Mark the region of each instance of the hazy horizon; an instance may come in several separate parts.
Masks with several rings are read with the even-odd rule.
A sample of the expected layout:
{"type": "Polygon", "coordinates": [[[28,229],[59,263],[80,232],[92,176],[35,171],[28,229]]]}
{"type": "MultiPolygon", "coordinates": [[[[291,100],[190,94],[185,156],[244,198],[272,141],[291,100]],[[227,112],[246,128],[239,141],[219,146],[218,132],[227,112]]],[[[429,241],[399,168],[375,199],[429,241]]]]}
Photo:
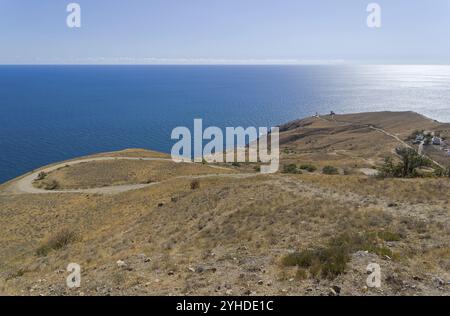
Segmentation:
{"type": "Polygon", "coordinates": [[[195,65],[209,64],[220,65],[261,64],[265,65],[344,64],[388,64],[441,65],[450,63],[450,0],[435,0],[432,5],[420,1],[356,0],[341,2],[330,0],[307,1],[287,0],[282,2],[271,0],[224,1],[210,0],[198,0],[188,3],[177,0],[132,1],[124,5],[122,1],[84,0],[73,1],[81,7],[81,28],[69,28],[66,22],[68,15],[67,6],[71,1],[59,1],[49,0],[20,2],[12,0],[0,0],[0,64],[6,65],[61,64],[67,65],[80,64],[156,64],[173,65],[182,64],[195,65]],[[379,4],[381,9],[381,28],[369,28],[367,24],[367,5],[372,2],[379,4]]]}
{"type": "Polygon", "coordinates": [[[214,62],[194,63],[175,63],[177,62],[169,63],[10,63],[12,64],[4,63],[0,63],[0,66],[450,66],[450,63],[366,63],[350,62],[334,63],[330,62],[326,63],[282,63],[281,61],[277,63],[251,62],[246,63],[242,62],[241,63],[232,61],[220,63],[213,61],[214,62]]]}

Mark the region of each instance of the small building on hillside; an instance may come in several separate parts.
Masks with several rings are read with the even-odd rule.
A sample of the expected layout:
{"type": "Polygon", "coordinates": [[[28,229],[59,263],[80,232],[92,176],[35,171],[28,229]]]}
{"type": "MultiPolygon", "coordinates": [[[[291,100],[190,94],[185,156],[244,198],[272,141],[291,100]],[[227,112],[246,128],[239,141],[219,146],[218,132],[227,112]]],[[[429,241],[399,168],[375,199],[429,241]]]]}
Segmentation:
{"type": "Polygon", "coordinates": [[[419,144],[423,141],[424,141],[425,138],[423,134],[420,134],[416,135],[416,136],[413,142],[415,144],[419,144]]]}
{"type": "Polygon", "coordinates": [[[433,145],[441,145],[441,138],[437,137],[433,137],[432,142],[433,145]]]}

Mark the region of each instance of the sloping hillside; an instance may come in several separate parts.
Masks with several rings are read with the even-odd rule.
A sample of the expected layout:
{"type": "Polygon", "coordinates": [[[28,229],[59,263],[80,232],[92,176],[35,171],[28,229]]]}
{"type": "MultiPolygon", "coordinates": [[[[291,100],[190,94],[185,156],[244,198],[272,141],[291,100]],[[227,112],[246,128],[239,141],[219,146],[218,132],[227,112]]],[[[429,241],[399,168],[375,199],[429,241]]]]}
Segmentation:
{"type": "MultiPolygon", "coordinates": [[[[59,183],[59,191],[152,181],[153,185],[109,194],[80,192],[30,193],[17,190],[17,179],[0,186],[0,294],[43,295],[267,295],[450,295],[450,179],[434,177],[409,179],[379,178],[364,174],[382,163],[386,155],[395,156],[394,149],[404,143],[413,131],[421,129],[437,130],[442,126],[420,115],[409,113],[372,113],[303,119],[282,126],[281,172],[286,165],[296,164],[302,172],[261,175],[252,164],[213,166],[198,164],[176,165],[169,161],[134,160],[96,161],[75,164],[49,172],[44,176],[59,183]],[[66,267],[71,262],[78,263],[82,269],[81,288],[69,289],[66,285],[66,267]],[[366,268],[370,262],[381,265],[382,288],[368,288],[366,268]],[[324,166],[336,167],[339,174],[327,175],[321,171],[324,166]],[[113,182],[106,183],[108,172],[113,182]]],[[[122,152],[101,154],[94,157],[120,157],[164,158],[168,156],[142,150],[129,150],[122,152]]]]}

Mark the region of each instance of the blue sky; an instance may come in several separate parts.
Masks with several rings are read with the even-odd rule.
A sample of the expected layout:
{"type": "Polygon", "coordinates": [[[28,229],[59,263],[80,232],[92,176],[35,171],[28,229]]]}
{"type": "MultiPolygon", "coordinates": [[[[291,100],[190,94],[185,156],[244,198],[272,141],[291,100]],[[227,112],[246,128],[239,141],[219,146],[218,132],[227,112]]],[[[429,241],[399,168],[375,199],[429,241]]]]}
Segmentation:
{"type": "Polygon", "coordinates": [[[423,64],[450,64],[450,0],[381,0],[377,1],[363,0],[150,0],[38,0],[0,0],[0,64],[79,63],[233,63],[327,63],[344,62],[394,64],[400,63],[423,64]],[[378,2],[382,9],[382,27],[378,29],[369,29],[366,24],[366,6],[371,2],[378,2]],[[71,29],[66,26],[66,6],[71,2],[80,3],[82,11],[82,28],[71,29]]]}

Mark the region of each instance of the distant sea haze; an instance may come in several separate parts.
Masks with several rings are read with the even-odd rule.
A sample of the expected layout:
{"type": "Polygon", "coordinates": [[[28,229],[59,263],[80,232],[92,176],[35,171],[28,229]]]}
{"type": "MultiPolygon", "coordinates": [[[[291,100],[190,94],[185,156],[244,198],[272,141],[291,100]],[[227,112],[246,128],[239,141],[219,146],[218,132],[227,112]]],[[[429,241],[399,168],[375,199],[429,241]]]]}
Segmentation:
{"type": "Polygon", "coordinates": [[[413,110],[440,121],[450,121],[450,66],[211,66],[126,66],[0,66],[0,183],[47,164],[84,155],[133,147],[169,152],[174,142],[170,137],[172,129],[177,126],[192,127],[194,118],[202,118],[205,126],[217,126],[223,128],[230,126],[274,126],[299,118],[333,110],[337,113],[390,110],[406,111],[413,110]]]}

